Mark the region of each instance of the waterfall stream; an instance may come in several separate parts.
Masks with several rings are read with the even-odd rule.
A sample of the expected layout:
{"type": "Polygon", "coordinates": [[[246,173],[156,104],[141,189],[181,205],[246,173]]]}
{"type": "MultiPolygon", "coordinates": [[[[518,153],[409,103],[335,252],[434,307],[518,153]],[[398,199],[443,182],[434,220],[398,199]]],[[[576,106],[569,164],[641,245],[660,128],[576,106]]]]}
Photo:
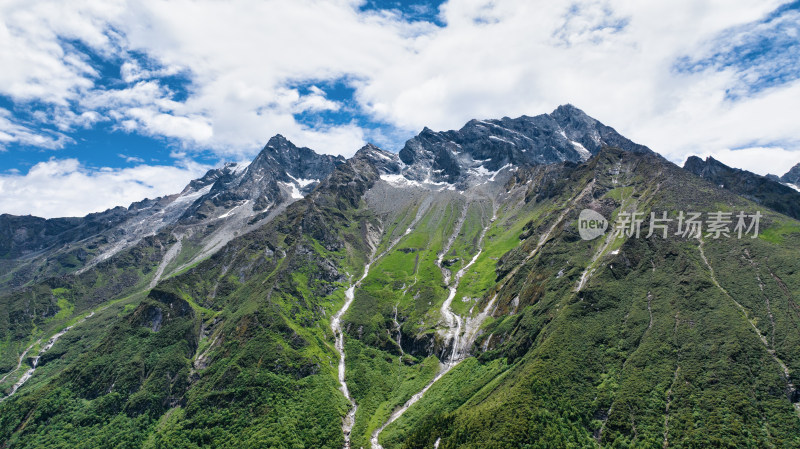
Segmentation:
{"type": "Polygon", "coordinates": [[[351,447],[350,436],[355,419],[355,415],[357,410],[357,405],[350,394],[345,377],[345,364],[344,335],[341,326],[341,319],[353,302],[355,289],[368,274],[371,263],[366,263],[362,277],[356,282],[351,284],[349,288],[345,291],[345,302],[341,309],[335,314],[331,321],[331,325],[335,338],[335,346],[340,355],[338,367],[338,378],[340,385],[340,389],[346,398],[350,402],[351,407],[344,419],[342,425],[345,440],[344,444],[344,448],[348,449],[351,447]]]}
{"type": "Polygon", "coordinates": [[[496,299],[496,294],[480,314],[472,320],[468,320],[467,332],[462,336],[462,318],[452,311],[451,306],[461,280],[468,270],[477,260],[483,250],[482,244],[486,234],[496,219],[494,214],[487,225],[482,229],[478,242],[478,251],[470,261],[459,270],[450,283],[450,270],[442,267],[443,258],[450,249],[461,229],[468,205],[467,205],[461,219],[457,223],[453,233],[437,259],[436,263],[442,271],[444,280],[450,290],[448,296],[441,308],[442,315],[448,328],[447,334],[445,338],[445,350],[449,341],[453,341],[451,351],[439,368],[438,372],[432,380],[390,415],[389,419],[372,433],[370,441],[371,449],[383,449],[378,440],[380,435],[384,429],[402,416],[414,403],[418,402],[433,385],[466,357],[481,324],[489,314],[496,299]]]}
{"type": "Polygon", "coordinates": [[[331,328],[334,334],[335,340],[335,347],[340,356],[338,367],[338,378],[340,385],[340,389],[351,405],[350,409],[343,420],[342,427],[345,442],[343,447],[347,449],[351,448],[350,434],[354,425],[357,408],[357,404],[349,391],[346,380],[346,376],[344,342],[344,334],[341,325],[342,318],[349,308],[354,300],[355,294],[355,290],[368,275],[371,266],[387,254],[406,236],[411,233],[425,211],[421,208],[404,233],[391,242],[384,251],[377,256],[371,257],[369,262],[365,265],[363,274],[357,282],[351,284],[345,292],[345,302],[341,308],[333,317],[331,321],[331,328]]]}
{"type": "MultiPolygon", "coordinates": [[[[0,398],[0,402],[1,402],[15,394],[34,374],[38,366],[39,359],[48,351],[52,348],[59,339],[76,325],[83,322],[94,315],[94,312],[90,312],[89,314],[74,324],[65,328],[53,335],[32,360],[31,366],[13,386],[10,392],[7,396],[0,398]]],[[[17,367],[17,369],[21,366],[22,360],[33,346],[32,344],[20,357],[20,361],[17,367]]],[[[4,381],[8,377],[8,373],[3,379],[4,381]]]]}

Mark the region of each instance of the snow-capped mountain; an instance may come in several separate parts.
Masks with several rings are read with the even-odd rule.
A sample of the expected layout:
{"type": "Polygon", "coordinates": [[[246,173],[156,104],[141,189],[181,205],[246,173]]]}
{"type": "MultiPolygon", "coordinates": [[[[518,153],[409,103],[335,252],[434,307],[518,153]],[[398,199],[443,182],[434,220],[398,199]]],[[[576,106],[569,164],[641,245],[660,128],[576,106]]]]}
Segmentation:
{"type": "Polygon", "coordinates": [[[75,447],[83,442],[130,447],[286,447],[343,448],[692,446],[800,447],[797,416],[800,411],[798,314],[800,223],[800,194],[778,182],[707,159],[689,158],[684,170],[569,105],[547,115],[469,122],[457,132],[424,130],[396,154],[367,144],[348,159],[321,155],[275,135],[249,165],[227,164],[190,183],[181,193],[81,218],[46,220],[29,217],[0,216],[0,275],[0,447],[75,447]],[[683,209],[724,226],[721,210],[752,217],[746,237],[722,226],[716,239],[709,225],[695,236],[680,231],[683,209]],[[588,240],[580,232],[587,209],[615,223],[614,231],[588,240]],[[616,224],[645,213],[635,232],[616,224]]]}
{"type": "Polygon", "coordinates": [[[551,113],[532,117],[524,116],[514,119],[506,117],[498,120],[471,120],[459,130],[436,132],[426,128],[417,136],[408,141],[399,153],[399,158],[405,165],[401,171],[407,179],[425,183],[448,183],[462,189],[468,187],[471,181],[484,175],[488,176],[507,166],[530,166],[568,161],[577,162],[585,161],[605,146],[614,146],[630,152],[651,152],[648,148],[633,142],[617,133],[614,129],[599,122],[572,105],[562,105],[551,113]]]}
{"type": "MultiPolygon", "coordinates": [[[[146,237],[165,232],[180,240],[189,239],[197,251],[180,268],[210,255],[236,235],[248,231],[309,192],[338,165],[344,162],[344,158],[318,154],[305,147],[299,148],[280,135],[275,135],[250,164],[229,163],[209,171],[202,177],[192,181],[180,193],[133,203],[128,208],[120,207],[78,218],[45,219],[27,216],[0,215],[0,263],[11,273],[0,286],[0,290],[22,286],[31,281],[74,271],[81,273],[125,250],[135,247],[146,237]]],[[[174,258],[179,258],[180,252],[170,254],[174,258]]]]}

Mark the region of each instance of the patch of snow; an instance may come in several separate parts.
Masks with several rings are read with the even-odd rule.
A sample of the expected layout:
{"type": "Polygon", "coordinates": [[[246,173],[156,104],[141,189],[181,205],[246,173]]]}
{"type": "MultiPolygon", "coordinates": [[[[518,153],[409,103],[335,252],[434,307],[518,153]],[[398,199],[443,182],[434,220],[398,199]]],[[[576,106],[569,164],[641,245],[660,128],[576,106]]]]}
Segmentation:
{"type": "Polygon", "coordinates": [[[570,140],[570,142],[578,153],[580,154],[583,160],[587,160],[591,157],[591,153],[581,144],[578,142],[570,140]]]}
{"type": "Polygon", "coordinates": [[[244,162],[237,162],[233,169],[232,173],[235,175],[238,175],[245,171],[249,166],[251,162],[252,161],[248,161],[244,162]]]}
{"type": "Polygon", "coordinates": [[[318,183],[321,181],[318,179],[312,179],[294,178],[293,176],[289,175],[288,176],[298,184],[300,188],[303,188],[313,183],[318,183]]]}
{"type": "Polygon", "coordinates": [[[391,161],[393,159],[382,152],[375,150],[376,151],[372,151],[372,153],[381,158],[385,160],[387,160],[391,161]]]}
{"type": "Polygon", "coordinates": [[[430,176],[422,182],[415,181],[407,178],[401,174],[381,174],[380,179],[385,182],[397,187],[425,187],[430,188],[437,187],[438,191],[449,190],[456,190],[455,185],[444,181],[436,182],[430,180],[430,176]]]}
{"type": "Polygon", "coordinates": [[[796,185],[798,184],[787,183],[786,185],[800,192],[800,186],[796,185]]]}
{"type": "Polygon", "coordinates": [[[397,186],[420,186],[420,183],[416,181],[410,180],[401,174],[381,174],[380,179],[390,184],[397,186]]]}
{"type": "Polygon", "coordinates": [[[523,134],[508,128],[503,127],[499,125],[490,122],[484,121],[478,121],[481,123],[500,129],[509,133],[511,133],[519,136],[530,141],[534,140],[523,134]]]}
{"type": "Polygon", "coordinates": [[[291,198],[296,199],[302,199],[303,197],[302,193],[298,190],[297,184],[293,183],[286,183],[280,182],[288,189],[290,189],[290,194],[291,198]]]}
{"type": "Polygon", "coordinates": [[[508,163],[495,171],[489,171],[486,167],[482,165],[477,167],[471,168],[467,171],[472,174],[480,177],[484,180],[480,185],[495,181],[497,175],[501,173],[505,169],[513,167],[512,163],[508,163]]]}
{"type": "Polygon", "coordinates": [[[461,145],[451,140],[447,141],[450,143],[451,143],[456,146],[460,148],[461,148],[461,145]]]}
{"type": "Polygon", "coordinates": [[[197,199],[210,192],[210,191],[214,184],[210,184],[194,192],[181,196],[180,196],[167,206],[168,207],[185,203],[189,202],[193,202],[197,199]]]}
{"type": "Polygon", "coordinates": [[[430,179],[427,180],[423,183],[427,185],[438,186],[443,186],[447,187],[449,186],[453,186],[453,185],[444,181],[436,182],[430,181],[430,179]]]}
{"type": "Polygon", "coordinates": [[[469,169],[468,171],[472,172],[477,175],[480,176],[491,176],[493,172],[490,172],[485,166],[481,165],[477,167],[469,169]]]}
{"type": "Polygon", "coordinates": [[[505,165],[493,173],[491,177],[490,176],[489,181],[494,181],[497,175],[505,169],[507,168],[511,168],[512,166],[512,164],[510,163],[505,165]]]}
{"type": "Polygon", "coordinates": [[[236,206],[231,209],[225,213],[219,216],[218,219],[221,219],[226,218],[230,216],[238,209],[248,202],[250,201],[248,199],[248,201],[242,204],[236,206]]]}
{"type": "Polygon", "coordinates": [[[495,136],[489,136],[489,140],[490,139],[506,143],[516,146],[516,144],[515,143],[505,139],[495,136]]]}

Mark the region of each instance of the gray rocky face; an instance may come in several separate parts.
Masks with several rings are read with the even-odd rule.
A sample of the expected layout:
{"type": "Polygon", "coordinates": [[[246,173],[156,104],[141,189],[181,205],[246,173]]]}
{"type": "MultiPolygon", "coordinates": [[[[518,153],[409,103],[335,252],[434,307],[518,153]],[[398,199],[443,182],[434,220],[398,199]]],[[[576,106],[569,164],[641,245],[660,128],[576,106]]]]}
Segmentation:
{"type": "Polygon", "coordinates": [[[783,182],[792,184],[800,186],[800,162],[788,172],[780,178],[783,182]]]}
{"type": "Polygon", "coordinates": [[[209,172],[204,178],[217,176],[211,189],[204,197],[197,201],[187,213],[187,217],[203,218],[220,208],[229,209],[245,202],[251,202],[253,210],[258,212],[289,200],[302,198],[311,191],[340,164],[346,160],[340,156],[321,155],[306,147],[298,147],[279,134],[271,138],[255,159],[245,168],[235,166],[225,166],[219,174],[209,172]]]}
{"type": "Polygon", "coordinates": [[[509,164],[513,166],[525,166],[556,163],[567,161],[581,162],[598,153],[603,147],[614,146],[633,152],[651,152],[648,148],[633,142],[617,133],[613,128],[604,125],[573,106],[564,104],[551,113],[532,117],[524,116],[514,119],[506,117],[499,120],[472,120],[459,130],[436,132],[426,128],[417,136],[408,141],[398,155],[406,166],[403,171],[406,177],[418,182],[447,183],[463,187],[468,183],[470,172],[494,172],[509,164]]]}
{"type": "Polygon", "coordinates": [[[50,272],[37,269],[51,259],[78,260],[63,267],[55,263],[53,270],[72,270],[85,269],[137,244],[144,237],[157,234],[165,229],[176,229],[178,234],[192,235],[201,240],[208,237],[209,252],[246,228],[251,220],[266,219],[269,213],[308,194],[338,166],[346,160],[340,156],[320,155],[307,148],[299,148],[278,134],[271,139],[251,164],[243,166],[232,162],[211,170],[203,176],[190,182],[181,193],[132,203],[128,208],[118,207],[83,217],[46,219],[0,214],[0,268],[23,267],[11,282],[0,284],[0,290],[17,287],[28,282],[35,276],[47,276],[50,272]]]}
{"type": "Polygon", "coordinates": [[[800,193],[782,183],[774,177],[765,177],[751,172],[730,167],[710,157],[705,160],[695,156],[690,156],[684,164],[685,169],[711,182],[717,186],[734,192],[757,203],[794,218],[800,218],[800,193]]]}
{"type": "Polygon", "coordinates": [[[346,162],[342,156],[334,156],[319,154],[306,147],[298,147],[279,134],[270,139],[262,151],[248,168],[252,169],[273,166],[279,167],[290,176],[299,179],[321,179],[330,174],[337,165],[346,162]]]}
{"type": "Polygon", "coordinates": [[[398,154],[383,150],[372,144],[367,144],[358,151],[355,156],[368,162],[377,169],[380,174],[399,174],[403,168],[404,164],[401,160],[398,154]]]}

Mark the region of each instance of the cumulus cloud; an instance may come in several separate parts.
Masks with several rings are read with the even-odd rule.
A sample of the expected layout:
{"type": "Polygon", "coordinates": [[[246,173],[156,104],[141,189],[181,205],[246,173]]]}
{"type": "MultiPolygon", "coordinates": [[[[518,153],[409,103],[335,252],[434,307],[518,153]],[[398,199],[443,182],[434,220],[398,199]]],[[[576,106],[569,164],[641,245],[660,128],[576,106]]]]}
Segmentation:
{"type": "Polygon", "coordinates": [[[202,175],[209,167],[194,162],[179,166],[156,166],[140,165],[132,168],[118,169],[105,168],[93,169],[84,166],[76,159],[53,159],[36,164],[25,174],[15,173],[0,175],[0,212],[20,215],[29,214],[44,217],[81,216],[147,198],[154,198],[168,192],[179,192],[192,179],[202,175]]]}
{"type": "Polygon", "coordinates": [[[20,144],[49,149],[54,149],[61,148],[66,142],[70,140],[67,136],[59,133],[47,132],[42,133],[15,122],[9,110],[0,107],[0,151],[5,151],[8,144],[20,144]]]}
{"type": "Polygon", "coordinates": [[[0,73],[0,93],[22,100],[31,99],[44,102],[65,105],[76,98],[83,89],[91,88],[98,74],[92,66],[87,63],[85,54],[64,41],[69,40],[80,42],[100,52],[113,51],[114,46],[106,32],[106,23],[121,14],[125,6],[121,1],[83,1],[79,3],[63,4],[39,1],[8,1],[0,3],[0,65],[3,69],[0,73]]]}
{"type": "Polygon", "coordinates": [[[137,163],[142,164],[145,162],[144,159],[134,156],[130,156],[125,154],[119,153],[118,152],[118,156],[126,161],[126,162],[131,163],[137,163]]]}
{"type": "Polygon", "coordinates": [[[576,0],[569,3],[515,0],[450,0],[439,7],[437,25],[420,19],[416,12],[361,10],[361,0],[275,0],[270,2],[194,0],[159,1],[83,0],[77,3],[52,0],[33,0],[0,4],[0,93],[16,102],[38,101],[38,120],[55,128],[54,134],[41,132],[9,115],[0,115],[0,139],[53,148],[65,145],[70,130],[110,121],[116,129],[172,139],[190,156],[196,150],[210,150],[223,158],[245,159],[254,155],[268,137],[280,132],[297,143],[325,153],[351,155],[368,139],[380,139],[397,150],[402,140],[426,126],[436,129],[457,128],[470,119],[547,113],[560,104],[570,102],[629,137],[680,163],[690,154],[736,154],[738,167],[778,173],[785,170],[783,158],[752,159],[743,154],[800,151],[794,108],[800,103],[800,82],[794,74],[800,47],[795,10],[787,9],[785,0],[680,0],[641,2],[618,0],[576,0]],[[119,66],[119,83],[105,83],[89,52],[119,66]],[[355,92],[347,104],[327,94],[325,82],[343,79],[355,92]],[[350,112],[354,120],[298,120],[297,116],[350,112]],[[772,49],[759,57],[755,52],[763,35],[772,49]],[[779,68],[780,78],[766,79],[779,68]]]}

